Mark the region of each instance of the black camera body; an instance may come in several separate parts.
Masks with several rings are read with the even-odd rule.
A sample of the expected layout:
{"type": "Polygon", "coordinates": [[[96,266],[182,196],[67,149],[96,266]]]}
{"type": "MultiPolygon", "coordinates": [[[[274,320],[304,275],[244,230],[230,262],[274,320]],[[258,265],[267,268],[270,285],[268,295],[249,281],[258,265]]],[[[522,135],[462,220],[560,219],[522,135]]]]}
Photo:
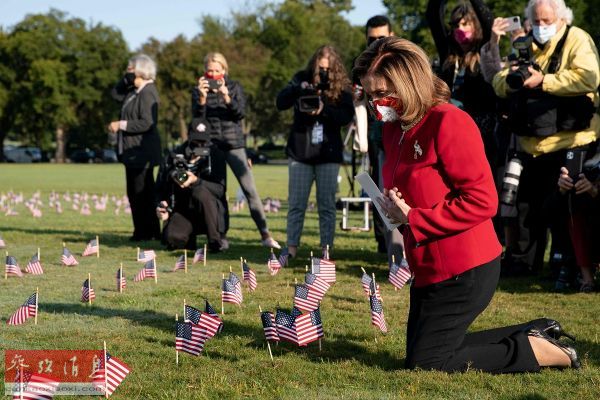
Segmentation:
{"type": "Polygon", "coordinates": [[[514,90],[518,90],[522,88],[524,82],[532,75],[529,71],[529,67],[532,67],[537,70],[541,70],[538,64],[534,61],[532,44],[534,39],[530,36],[518,37],[513,43],[513,47],[517,51],[516,60],[513,55],[511,62],[516,62],[517,69],[509,73],[506,78],[506,81],[509,87],[514,90]]]}
{"type": "Polygon", "coordinates": [[[320,105],[320,96],[318,93],[318,89],[314,88],[311,86],[301,90],[301,94],[298,98],[298,107],[299,111],[309,113],[314,112],[318,110],[320,105]]]}
{"type": "Polygon", "coordinates": [[[184,151],[185,154],[172,154],[173,158],[172,164],[170,169],[169,176],[179,184],[183,184],[189,177],[189,172],[191,172],[198,177],[203,174],[210,174],[211,166],[210,147],[198,142],[189,142],[184,151]],[[194,162],[190,162],[189,160],[194,160],[194,162]]]}
{"type": "Polygon", "coordinates": [[[208,86],[209,90],[218,90],[221,85],[220,84],[218,80],[214,79],[207,79],[208,83],[208,86]]]}

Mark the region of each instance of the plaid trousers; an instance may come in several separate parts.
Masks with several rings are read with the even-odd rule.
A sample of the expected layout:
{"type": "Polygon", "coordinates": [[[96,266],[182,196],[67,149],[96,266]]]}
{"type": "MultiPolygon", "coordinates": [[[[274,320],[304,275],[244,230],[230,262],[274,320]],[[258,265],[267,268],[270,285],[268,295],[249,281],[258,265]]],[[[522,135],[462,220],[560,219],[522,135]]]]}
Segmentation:
{"type": "Polygon", "coordinates": [[[327,245],[333,247],[336,219],[336,212],[335,197],[337,186],[337,180],[340,164],[336,163],[313,164],[307,164],[290,159],[288,168],[289,172],[288,194],[289,208],[287,216],[287,246],[298,246],[303,228],[308,201],[313,181],[316,181],[316,193],[319,221],[320,243],[323,248],[327,245]]]}

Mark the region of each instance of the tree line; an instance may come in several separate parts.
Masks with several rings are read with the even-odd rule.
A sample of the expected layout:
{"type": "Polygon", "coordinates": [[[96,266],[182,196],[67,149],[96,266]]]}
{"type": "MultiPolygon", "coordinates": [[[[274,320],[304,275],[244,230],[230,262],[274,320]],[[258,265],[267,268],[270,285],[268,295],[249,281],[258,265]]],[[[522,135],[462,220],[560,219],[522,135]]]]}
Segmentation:
{"type": "MultiPolygon", "coordinates": [[[[52,10],[46,14],[29,15],[10,29],[0,29],[0,145],[7,138],[55,152],[56,162],[63,162],[70,150],[83,147],[106,147],[106,125],[119,116],[119,106],[110,97],[110,89],[123,73],[130,55],[143,51],[153,57],[158,65],[157,84],[161,98],[159,127],[164,145],[185,137],[191,113],[190,91],[203,71],[203,58],[208,52],[219,51],[225,55],[230,65],[230,77],[242,83],[248,102],[247,116],[244,121],[245,132],[270,139],[287,132],[291,119],[291,112],[280,113],[275,108],[274,99],[296,71],[303,68],[316,48],[323,44],[332,44],[339,50],[349,71],[353,60],[365,46],[364,27],[352,25],[342,14],[352,9],[352,0],[286,0],[276,4],[264,4],[251,11],[234,13],[226,20],[204,15],[199,22],[199,33],[190,39],[181,35],[166,43],[150,37],[136,52],[131,52],[118,28],[96,23],[89,23],[58,10],[52,10]]],[[[433,58],[435,51],[424,17],[427,0],[383,0],[397,34],[421,44],[433,58]]],[[[599,13],[595,12],[600,1],[571,0],[566,3],[575,11],[575,23],[596,37],[600,35],[599,13]]],[[[522,15],[526,1],[488,0],[496,16],[522,15]]],[[[455,3],[450,0],[448,10],[455,3]]]]}

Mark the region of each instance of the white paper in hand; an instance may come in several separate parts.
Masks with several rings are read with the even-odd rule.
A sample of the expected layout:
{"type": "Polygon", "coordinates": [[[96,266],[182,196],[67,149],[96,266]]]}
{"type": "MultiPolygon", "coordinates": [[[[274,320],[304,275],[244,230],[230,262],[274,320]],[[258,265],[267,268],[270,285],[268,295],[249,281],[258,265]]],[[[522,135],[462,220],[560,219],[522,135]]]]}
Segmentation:
{"type": "Polygon", "coordinates": [[[383,199],[383,194],[375,184],[371,177],[365,172],[359,174],[354,178],[357,180],[368,195],[380,215],[388,230],[391,231],[397,228],[401,224],[394,224],[390,222],[390,219],[385,216],[385,212],[381,208],[378,199],[383,199]]]}

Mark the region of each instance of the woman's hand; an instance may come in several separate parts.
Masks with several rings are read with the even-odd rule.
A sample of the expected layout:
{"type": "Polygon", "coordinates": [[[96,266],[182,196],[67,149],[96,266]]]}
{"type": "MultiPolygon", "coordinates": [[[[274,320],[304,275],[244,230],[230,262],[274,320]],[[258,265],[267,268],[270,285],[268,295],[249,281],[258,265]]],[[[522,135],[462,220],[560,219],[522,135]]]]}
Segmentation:
{"type": "Polygon", "coordinates": [[[120,125],[120,121],[113,121],[109,124],[108,129],[110,133],[117,133],[119,130],[120,125]]]}
{"type": "Polygon", "coordinates": [[[507,34],[506,28],[508,27],[509,23],[507,20],[501,17],[494,18],[493,24],[491,30],[492,30],[490,40],[491,41],[497,44],[499,43],[501,37],[507,34]]]}
{"type": "Polygon", "coordinates": [[[219,87],[217,91],[217,94],[221,96],[224,100],[226,104],[229,104],[231,101],[228,88],[225,83],[224,79],[219,79],[218,81],[219,87]]]}
{"type": "Polygon", "coordinates": [[[560,175],[558,181],[558,185],[560,193],[563,194],[573,189],[574,186],[572,178],[569,176],[569,172],[566,167],[561,167],[560,171],[560,175]]]}
{"type": "Polygon", "coordinates": [[[167,207],[168,205],[166,201],[161,201],[159,205],[156,208],[156,214],[158,218],[160,221],[164,221],[168,220],[169,216],[169,212],[167,211],[167,207]]]}
{"type": "Polygon", "coordinates": [[[590,196],[595,198],[598,194],[598,188],[591,182],[587,178],[582,172],[579,177],[574,186],[576,195],[585,193],[589,193],[590,196]]]}
{"type": "Polygon", "coordinates": [[[192,172],[190,171],[186,171],[188,177],[183,183],[177,182],[181,188],[188,188],[197,182],[198,180],[197,176],[192,172]]]}
{"type": "Polygon", "coordinates": [[[383,199],[378,199],[383,211],[390,222],[395,224],[397,223],[404,224],[408,222],[408,213],[411,209],[411,207],[407,205],[401,194],[396,187],[390,190],[384,189],[383,195],[384,195],[383,199]]]}
{"type": "Polygon", "coordinates": [[[203,106],[206,102],[206,100],[209,88],[208,80],[203,76],[198,79],[198,81],[199,99],[199,103],[203,106]]]}

